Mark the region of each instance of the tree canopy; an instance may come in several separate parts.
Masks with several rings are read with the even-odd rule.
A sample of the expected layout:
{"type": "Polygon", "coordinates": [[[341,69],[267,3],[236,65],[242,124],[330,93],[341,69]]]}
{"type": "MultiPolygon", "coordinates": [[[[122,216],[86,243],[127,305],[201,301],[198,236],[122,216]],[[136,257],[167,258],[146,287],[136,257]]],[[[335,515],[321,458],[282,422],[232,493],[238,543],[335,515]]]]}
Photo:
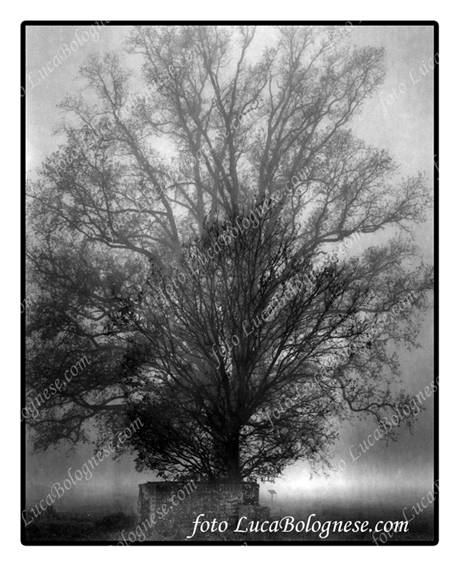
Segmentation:
{"type": "Polygon", "coordinates": [[[432,270],[424,264],[411,238],[411,228],[425,220],[432,198],[422,174],[403,179],[388,152],[370,146],[353,135],[351,122],[384,79],[382,49],[342,46],[338,27],[281,26],[274,30],[272,45],[260,49],[255,27],[144,26],[133,28],[126,45],[126,63],[118,52],[91,58],[80,70],[85,86],[80,95],[66,98],[61,105],[68,117],[60,129],[66,143],[43,163],[38,181],[28,183],[28,280],[38,299],[27,315],[27,381],[30,399],[63,375],[65,370],[86,354],[92,363],[40,407],[36,417],[30,417],[36,447],[43,449],[62,439],[74,443],[88,439],[88,424],[96,420],[100,444],[131,415],[142,415],[146,425],[133,439],[138,463],[171,478],[194,476],[211,479],[272,478],[298,458],[327,462],[327,447],[337,436],[336,424],[352,414],[371,414],[378,420],[405,397],[397,388],[398,364],[394,344],[416,345],[418,313],[428,306],[428,293],[432,286],[432,270]],[[340,256],[332,249],[354,235],[370,235],[384,233],[384,243],[368,245],[360,254],[340,256]],[[405,299],[410,292],[417,297],[410,307],[376,330],[375,320],[405,299]],[[267,410],[283,399],[292,401],[280,414],[274,425],[267,410]],[[357,338],[368,345],[354,355],[340,356],[357,338]],[[128,67],[133,58],[143,60],[140,78],[128,67]],[[315,378],[330,358],[341,361],[315,378]]]}

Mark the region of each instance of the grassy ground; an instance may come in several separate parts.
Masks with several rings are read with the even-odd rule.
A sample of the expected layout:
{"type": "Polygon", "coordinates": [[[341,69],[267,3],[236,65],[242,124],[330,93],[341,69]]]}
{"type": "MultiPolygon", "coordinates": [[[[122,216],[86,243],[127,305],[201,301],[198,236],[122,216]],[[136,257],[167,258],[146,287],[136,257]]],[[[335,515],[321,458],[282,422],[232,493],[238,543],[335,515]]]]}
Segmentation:
{"type": "Polygon", "coordinates": [[[54,519],[37,519],[25,528],[25,542],[60,541],[84,542],[93,541],[118,541],[120,534],[123,530],[129,530],[138,523],[136,516],[129,516],[119,513],[97,519],[90,518],[86,518],[79,516],[60,516],[54,519]]]}
{"type": "MultiPolygon", "coordinates": [[[[25,528],[25,543],[44,542],[115,542],[122,541],[122,532],[126,542],[130,533],[134,534],[139,525],[136,517],[118,513],[100,518],[89,518],[62,516],[52,519],[37,519],[25,528]]],[[[373,532],[357,533],[331,533],[328,537],[322,538],[316,533],[308,532],[247,533],[235,534],[230,527],[225,533],[197,533],[191,540],[184,537],[193,533],[193,526],[173,530],[168,533],[167,525],[163,524],[163,534],[146,534],[146,542],[163,541],[237,542],[272,541],[301,543],[306,542],[324,544],[331,542],[365,542],[372,543],[373,532]]],[[[349,505],[345,511],[336,507],[324,510],[319,514],[312,510],[306,510],[292,514],[288,512],[282,515],[293,515],[296,523],[301,520],[306,521],[310,513],[316,513],[314,520],[327,521],[348,521],[365,520],[369,521],[369,527],[373,527],[380,520],[403,521],[402,507],[381,509],[356,507],[351,509],[349,505]]],[[[394,542],[432,542],[434,538],[434,525],[433,508],[430,506],[414,517],[409,524],[409,531],[405,533],[383,534],[378,545],[394,542]]],[[[406,516],[410,519],[413,513],[409,506],[406,516]]],[[[278,518],[272,517],[270,523],[278,518]]],[[[142,538],[136,537],[137,542],[142,538]]]]}

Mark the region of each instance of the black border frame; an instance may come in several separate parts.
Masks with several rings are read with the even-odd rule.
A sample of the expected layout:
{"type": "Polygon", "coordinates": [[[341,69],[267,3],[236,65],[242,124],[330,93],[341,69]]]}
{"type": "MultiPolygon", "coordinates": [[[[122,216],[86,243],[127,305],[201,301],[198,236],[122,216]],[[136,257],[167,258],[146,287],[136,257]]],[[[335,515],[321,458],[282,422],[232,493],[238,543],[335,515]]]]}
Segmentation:
{"type": "MultiPolygon", "coordinates": [[[[173,25],[220,24],[228,25],[255,24],[259,26],[279,24],[286,25],[337,25],[344,26],[348,24],[363,26],[420,26],[433,27],[433,55],[439,54],[439,23],[433,20],[382,20],[350,21],[336,20],[201,20],[161,20],[157,21],[135,20],[116,20],[106,22],[106,26],[163,25],[173,25]]],[[[439,63],[433,68],[434,78],[434,89],[433,98],[434,112],[433,169],[434,191],[434,326],[434,379],[439,378],[439,63]]],[[[164,541],[133,542],[130,546],[265,546],[370,546],[374,546],[374,542],[364,541],[331,541],[326,539],[322,542],[316,541],[256,541],[242,542],[164,541]]],[[[22,512],[25,508],[26,496],[25,488],[26,480],[26,455],[25,422],[21,421],[21,543],[26,546],[116,546],[118,542],[112,541],[27,541],[22,518],[22,512]]],[[[25,298],[25,247],[26,235],[25,212],[26,156],[26,109],[25,96],[21,93],[21,298],[25,298]]],[[[53,26],[94,25],[94,20],[25,20],[20,25],[21,78],[21,92],[26,82],[26,28],[30,26],[53,26]]],[[[434,502],[434,541],[388,541],[382,546],[436,546],[439,542],[439,492],[434,502]]],[[[439,479],[439,384],[434,394],[434,481],[439,479]]],[[[21,316],[21,411],[25,404],[25,319],[21,316]]]]}

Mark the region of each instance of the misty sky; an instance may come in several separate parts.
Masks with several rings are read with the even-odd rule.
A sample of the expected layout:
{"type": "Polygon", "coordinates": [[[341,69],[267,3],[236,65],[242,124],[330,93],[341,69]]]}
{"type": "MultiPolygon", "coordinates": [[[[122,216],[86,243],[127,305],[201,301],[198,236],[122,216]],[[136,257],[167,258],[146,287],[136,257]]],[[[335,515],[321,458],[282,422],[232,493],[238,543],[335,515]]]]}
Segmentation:
{"type": "MultiPolygon", "coordinates": [[[[420,26],[354,26],[344,40],[361,45],[383,46],[386,52],[386,80],[379,93],[365,103],[364,110],[352,121],[354,132],[369,143],[388,150],[400,165],[400,175],[413,175],[420,171],[425,173],[429,182],[433,180],[433,73],[427,64],[433,53],[433,28],[420,26]]],[[[427,492],[433,481],[433,395],[411,434],[405,427],[398,444],[381,441],[353,463],[349,446],[354,445],[353,454],[359,453],[358,444],[376,429],[372,420],[351,423],[343,428],[341,442],[334,447],[334,463],[345,462],[346,468],[338,473],[331,473],[328,479],[321,477],[311,479],[309,466],[303,462],[286,471],[285,476],[274,485],[279,498],[318,501],[327,496],[335,499],[350,496],[359,500],[408,499],[414,491],[427,492]]],[[[67,93],[74,94],[80,83],[76,79],[79,67],[90,54],[122,49],[122,39],[130,32],[128,28],[116,26],[98,28],[98,41],[89,40],[43,80],[38,81],[38,70],[52,60],[63,43],[70,44],[87,26],[58,26],[27,27],[26,76],[31,72],[31,80],[26,79],[27,167],[29,178],[36,178],[35,171],[44,157],[56,149],[59,142],[53,131],[63,117],[57,106],[67,93]]],[[[154,474],[141,474],[134,471],[133,458],[126,456],[118,463],[106,460],[94,471],[92,479],[78,484],[57,502],[57,507],[85,506],[89,503],[109,501],[125,508],[136,502],[138,483],[156,479],[154,474]]],[[[27,466],[29,499],[44,498],[53,483],[66,479],[68,467],[79,468],[92,454],[93,448],[85,445],[69,455],[61,448],[51,449],[41,456],[28,453],[27,466]]],[[[426,315],[419,338],[422,348],[408,353],[401,353],[403,380],[408,392],[415,395],[433,380],[433,321],[431,312],[426,315]]],[[[416,230],[418,241],[428,260],[432,261],[433,224],[429,222],[416,230]]],[[[258,42],[262,46],[271,40],[272,30],[260,26],[258,42]]],[[[137,71],[140,67],[140,58],[127,55],[127,62],[137,71]]],[[[272,485],[266,485],[260,490],[263,497],[272,485]]]]}

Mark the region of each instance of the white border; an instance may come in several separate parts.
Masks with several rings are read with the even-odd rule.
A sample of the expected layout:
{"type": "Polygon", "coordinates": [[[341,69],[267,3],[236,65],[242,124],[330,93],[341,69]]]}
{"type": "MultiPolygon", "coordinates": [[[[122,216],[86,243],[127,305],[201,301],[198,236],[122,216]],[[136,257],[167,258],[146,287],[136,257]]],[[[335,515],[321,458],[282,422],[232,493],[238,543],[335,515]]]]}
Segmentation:
{"type": "Polygon", "coordinates": [[[112,566],[125,565],[128,560],[148,565],[166,564],[170,562],[199,565],[243,561],[245,565],[286,563],[340,565],[351,563],[355,565],[399,565],[407,563],[426,566],[450,551],[455,558],[457,509],[456,504],[459,469],[447,460],[448,455],[456,455],[458,442],[456,434],[457,401],[460,397],[458,371],[451,358],[458,350],[456,324],[458,317],[455,300],[457,289],[457,235],[453,232],[459,224],[454,200],[459,193],[458,178],[452,174],[458,163],[458,127],[452,119],[458,115],[458,26],[453,4],[407,3],[388,1],[384,3],[354,2],[352,6],[342,2],[316,3],[303,3],[288,1],[278,4],[238,2],[225,3],[215,2],[176,2],[172,4],[146,2],[123,4],[100,2],[95,9],[95,2],[33,2],[9,3],[0,41],[2,45],[2,75],[3,143],[3,166],[7,168],[7,175],[2,175],[3,243],[3,262],[2,295],[8,316],[2,325],[3,383],[8,386],[4,392],[2,414],[4,447],[3,451],[1,532],[5,564],[20,559],[21,564],[54,566],[108,563],[112,566]],[[256,20],[297,19],[319,20],[332,17],[336,20],[436,20],[440,24],[441,94],[441,180],[444,196],[441,201],[440,229],[443,252],[440,256],[443,277],[440,296],[443,327],[440,337],[442,400],[440,411],[441,488],[440,544],[435,547],[370,547],[287,546],[283,547],[144,547],[120,552],[111,547],[23,547],[19,541],[20,450],[19,445],[19,335],[20,271],[19,213],[20,129],[19,65],[20,23],[24,20],[92,20],[104,18],[110,20],[162,20],[179,18],[184,19],[256,20]]]}

